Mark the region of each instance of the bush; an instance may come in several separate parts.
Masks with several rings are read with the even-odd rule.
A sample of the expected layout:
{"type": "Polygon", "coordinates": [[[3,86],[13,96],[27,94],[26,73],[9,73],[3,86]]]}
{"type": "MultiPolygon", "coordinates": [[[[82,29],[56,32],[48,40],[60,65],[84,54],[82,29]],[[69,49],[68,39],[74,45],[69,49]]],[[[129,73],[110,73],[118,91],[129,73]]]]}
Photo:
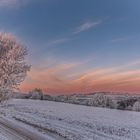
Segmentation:
{"type": "Polygon", "coordinates": [[[54,99],[49,95],[43,95],[43,100],[49,100],[50,101],[54,99]]]}
{"type": "Polygon", "coordinates": [[[140,111],[140,101],[138,101],[134,103],[132,110],[135,111],[140,111]]]}
{"type": "Polygon", "coordinates": [[[130,110],[133,106],[136,101],[137,103],[137,99],[135,98],[127,98],[129,99],[125,99],[117,102],[117,109],[119,109],[126,110],[124,109],[128,110],[126,109],[130,110]]]}

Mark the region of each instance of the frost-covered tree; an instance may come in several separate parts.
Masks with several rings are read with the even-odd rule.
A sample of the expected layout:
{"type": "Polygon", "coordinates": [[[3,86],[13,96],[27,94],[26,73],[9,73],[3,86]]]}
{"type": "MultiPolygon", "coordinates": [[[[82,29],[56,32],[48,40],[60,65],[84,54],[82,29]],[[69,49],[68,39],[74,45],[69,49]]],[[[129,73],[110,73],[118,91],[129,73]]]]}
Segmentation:
{"type": "Polygon", "coordinates": [[[18,89],[17,88],[24,79],[25,79],[27,72],[28,71],[30,70],[30,66],[25,63],[25,56],[27,55],[27,51],[26,47],[19,42],[15,37],[10,34],[2,33],[0,33],[0,102],[1,102],[6,99],[9,98],[10,95],[14,89],[18,89]]]}
{"type": "Polygon", "coordinates": [[[38,99],[43,100],[43,91],[40,89],[36,88],[29,93],[30,97],[28,98],[33,99],[38,99]]]}
{"type": "Polygon", "coordinates": [[[91,105],[99,107],[103,107],[116,108],[115,105],[116,107],[115,102],[111,99],[112,98],[108,96],[103,94],[95,94],[92,99],[89,100],[88,104],[91,105]]]}

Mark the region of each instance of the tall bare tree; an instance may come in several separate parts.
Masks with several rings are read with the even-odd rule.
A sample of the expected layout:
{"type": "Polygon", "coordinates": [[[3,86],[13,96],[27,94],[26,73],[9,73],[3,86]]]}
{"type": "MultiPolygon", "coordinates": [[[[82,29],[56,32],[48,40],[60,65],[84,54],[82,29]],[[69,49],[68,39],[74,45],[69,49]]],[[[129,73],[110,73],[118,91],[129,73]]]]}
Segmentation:
{"type": "Polygon", "coordinates": [[[9,97],[9,96],[20,84],[25,78],[27,73],[30,69],[30,66],[25,63],[25,57],[27,54],[27,50],[25,46],[18,41],[17,40],[15,37],[10,34],[2,33],[0,33],[0,102],[1,102],[9,97]]]}

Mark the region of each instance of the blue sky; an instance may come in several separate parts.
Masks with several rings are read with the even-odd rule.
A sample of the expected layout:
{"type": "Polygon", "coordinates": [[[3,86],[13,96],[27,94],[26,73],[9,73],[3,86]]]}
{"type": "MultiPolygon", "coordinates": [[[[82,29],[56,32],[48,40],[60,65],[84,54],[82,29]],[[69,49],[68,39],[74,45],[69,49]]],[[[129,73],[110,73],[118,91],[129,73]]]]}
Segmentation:
{"type": "MultiPolygon", "coordinates": [[[[56,68],[56,66],[73,65],[77,65],[67,71],[59,71],[59,73],[54,73],[54,76],[62,80],[71,80],[66,76],[71,75],[75,75],[70,78],[77,80],[81,75],[91,73],[98,69],[109,69],[122,67],[122,71],[139,70],[140,54],[139,56],[140,48],[140,9],[139,10],[140,0],[85,0],[23,0],[0,0],[0,30],[3,32],[9,32],[13,34],[28,46],[29,54],[28,60],[32,65],[33,70],[39,69],[44,69],[48,75],[48,69],[56,68]],[[123,65],[130,65],[124,68],[123,65]]],[[[35,81],[31,73],[24,84],[31,82],[32,85],[39,86],[39,76],[36,80],[36,83],[32,82],[35,81]]],[[[53,85],[49,87],[45,84],[42,88],[47,89],[53,89],[53,85]]],[[[121,87],[115,87],[115,90],[121,90],[121,87]]],[[[62,88],[61,85],[57,85],[59,90],[62,88]]],[[[108,88],[107,90],[114,90],[114,88],[108,88]]],[[[49,81],[53,84],[53,79],[49,81]]],[[[45,80],[41,82],[48,83],[45,80]]],[[[122,89],[127,90],[123,86],[122,89]]],[[[100,89],[104,90],[104,88],[98,88],[100,89]]],[[[134,78],[134,75],[130,76],[134,78]]]]}

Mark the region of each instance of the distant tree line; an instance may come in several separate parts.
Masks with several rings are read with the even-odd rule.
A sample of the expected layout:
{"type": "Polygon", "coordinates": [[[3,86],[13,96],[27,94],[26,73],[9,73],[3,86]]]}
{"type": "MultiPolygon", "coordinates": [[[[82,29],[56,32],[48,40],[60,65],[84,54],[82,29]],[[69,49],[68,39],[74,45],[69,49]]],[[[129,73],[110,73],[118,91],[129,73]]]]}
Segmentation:
{"type": "Polygon", "coordinates": [[[71,95],[60,95],[54,96],[43,94],[43,91],[40,89],[37,88],[31,91],[27,94],[17,94],[19,95],[15,97],[18,98],[27,99],[44,100],[60,102],[75,104],[82,105],[98,107],[102,107],[116,109],[125,110],[129,110],[140,111],[140,95],[139,97],[127,96],[122,96],[122,98],[121,99],[117,99],[114,95],[108,95],[104,93],[97,93],[89,95],[79,95],[75,94],[71,95]]]}

